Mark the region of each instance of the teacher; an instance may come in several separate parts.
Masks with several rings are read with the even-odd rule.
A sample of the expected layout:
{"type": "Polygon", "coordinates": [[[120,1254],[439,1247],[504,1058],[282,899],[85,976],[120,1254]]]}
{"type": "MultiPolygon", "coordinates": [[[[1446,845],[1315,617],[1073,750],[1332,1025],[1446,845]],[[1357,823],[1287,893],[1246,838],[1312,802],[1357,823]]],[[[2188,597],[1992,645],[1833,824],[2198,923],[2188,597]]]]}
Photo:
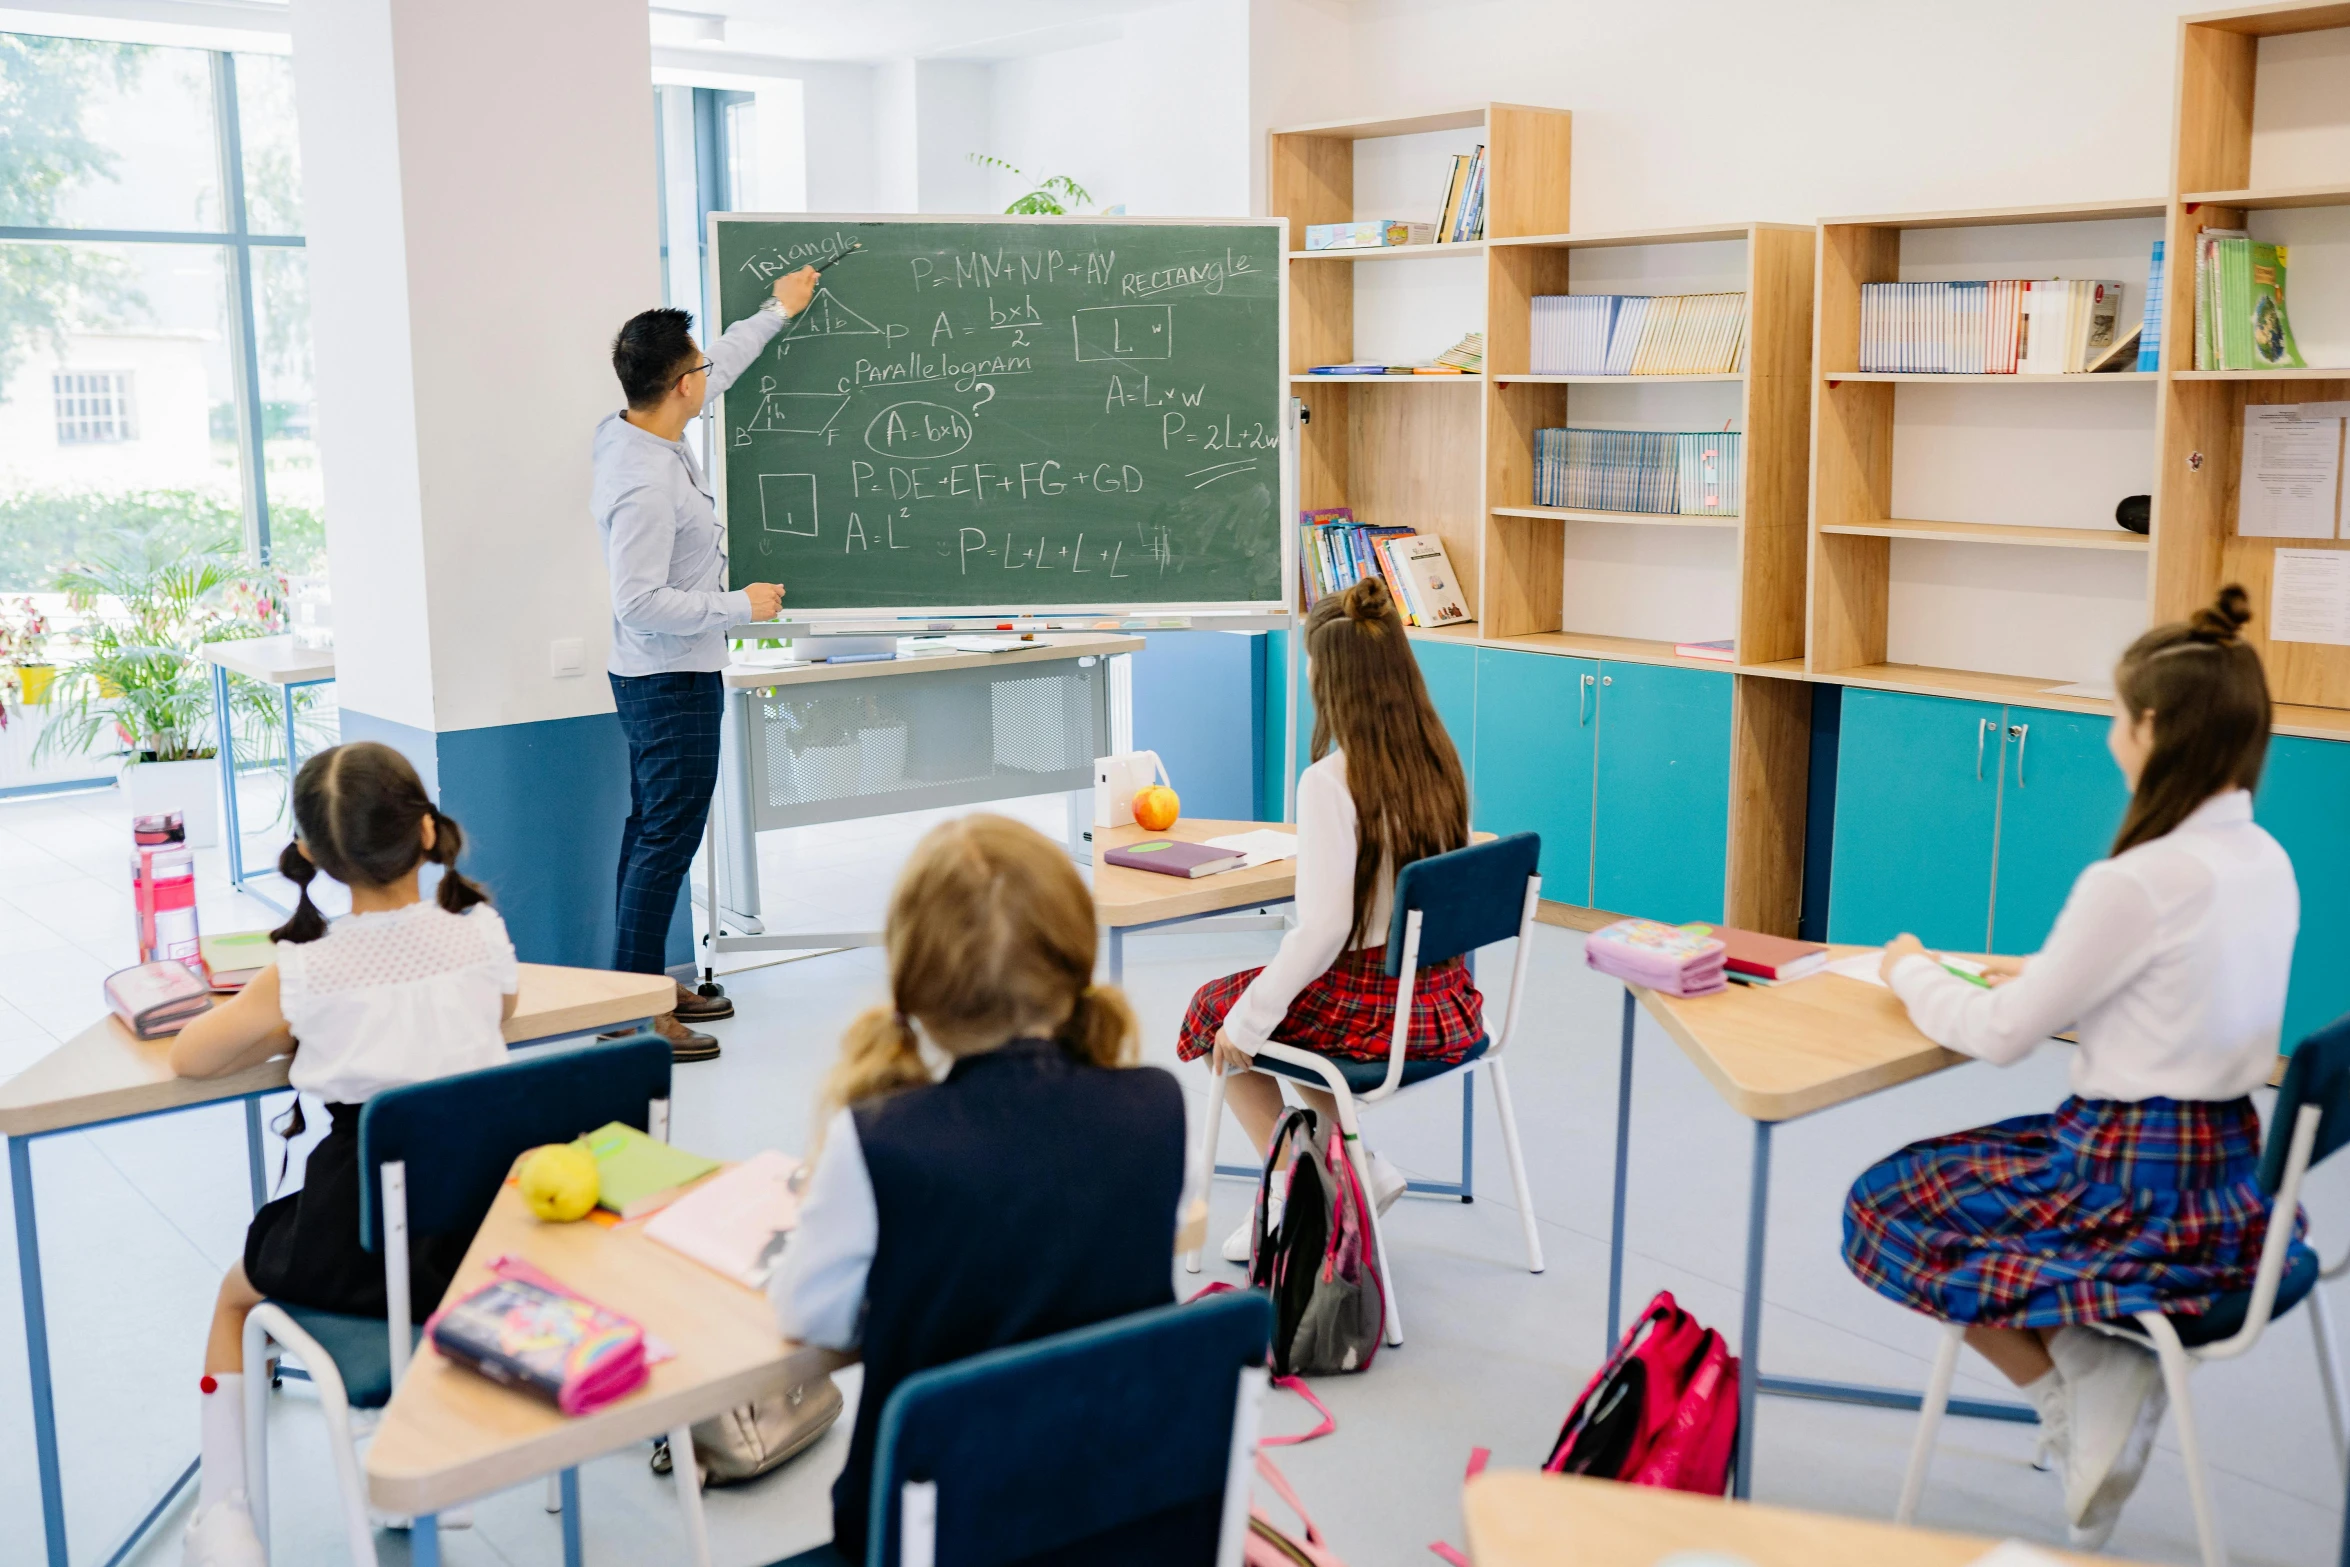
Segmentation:
{"type": "MultiPolygon", "coordinates": [[[[729,626],[777,618],[785,590],[777,583],[727,590],[727,544],[709,483],[683,437],[688,424],[730,386],[813,296],[818,273],[805,268],[775,281],[771,298],[720,336],[705,358],[690,333],[691,317],[681,309],[651,309],[628,320],[612,342],[612,362],[629,406],[600,420],[594,437],[591,507],[603,538],[614,615],[608,671],[630,756],[631,810],[623,830],[619,860],[614,970],[652,974],[664,972],[667,936],[692,856],[703,834],[717,773],[729,626]]],[[[680,981],[674,1010],[655,1021],[679,1062],[715,1059],[720,1043],[688,1025],[734,1014],[726,997],[704,998],[680,981]]]]}

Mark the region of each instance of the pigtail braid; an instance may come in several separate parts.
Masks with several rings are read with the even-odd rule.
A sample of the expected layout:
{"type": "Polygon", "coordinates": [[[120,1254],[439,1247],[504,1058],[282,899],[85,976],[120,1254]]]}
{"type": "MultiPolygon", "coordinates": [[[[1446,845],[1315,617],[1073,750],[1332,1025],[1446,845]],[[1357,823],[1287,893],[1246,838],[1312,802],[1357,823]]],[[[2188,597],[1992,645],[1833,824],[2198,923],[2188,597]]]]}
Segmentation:
{"type": "Polygon", "coordinates": [[[1121,989],[1106,985],[1087,985],[1079,992],[1069,1016],[1056,1033],[1056,1040],[1070,1056],[1092,1066],[1109,1067],[1132,1065],[1138,1057],[1140,1033],[1137,1018],[1121,989]]]}
{"type": "Polygon", "coordinates": [[[297,886],[299,902],[285,923],[271,932],[272,942],[299,944],[317,940],[327,933],[327,921],[311,899],[309,885],[317,873],[317,868],[298,842],[289,842],[281,852],[278,863],[279,873],[297,886]]]}
{"type": "Polygon", "coordinates": [[[427,858],[444,868],[437,894],[438,905],[446,912],[461,914],[475,906],[489,901],[487,890],[457,871],[456,864],[463,847],[463,833],[455,821],[435,808],[429,808],[427,814],[435,828],[435,843],[427,858]]]}
{"type": "Polygon", "coordinates": [[[919,1043],[910,1019],[892,1006],[877,1004],[853,1019],[843,1038],[840,1056],[825,1080],[818,1099],[816,1133],[809,1156],[811,1164],[821,1145],[824,1130],[837,1111],[868,1099],[931,1082],[931,1074],[921,1055],[919,1043]]]}

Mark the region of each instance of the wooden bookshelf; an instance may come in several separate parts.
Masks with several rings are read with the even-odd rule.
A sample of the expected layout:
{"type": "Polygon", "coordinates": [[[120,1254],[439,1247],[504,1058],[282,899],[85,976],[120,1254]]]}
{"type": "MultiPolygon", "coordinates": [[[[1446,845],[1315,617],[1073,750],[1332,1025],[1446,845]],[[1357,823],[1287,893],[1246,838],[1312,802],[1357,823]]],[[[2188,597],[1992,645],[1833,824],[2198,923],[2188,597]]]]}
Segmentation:
{"type": "MultiPolygon", "coordinates": [[[[2265,36],[2350,29],[2350,4],[2287,4],[2184,17],[2180,21],[2166,250],[2174,286],[2166,283],[2163,386],[2159,416],[2160,484],[2154,493],[2153,612],[2155,620],[2179,619],[2210,600],[2221,584],[2238,581],[2248,590],[2256,614],[2248,633],[2263,654],[2281,731],[2350,739],[2350,721],[2332,727],[2320,714],[2350,708],[2350,646],[2268,640],[2274,554],[2279,547],[2350,549],[2350,541],[2243,537],[2236,532],[2243,417],[2249,405],[2350,399],[2350,366],[2245,371],[2193,370],[2194,268],[2199,233],[2206,228],[2251,228],[2247,214],[2350,204],[2350,169],[2328,170],[2323,183],[2269,188],[2254,186],[2253,121],[2260,83],[2258,42],[2265,36]]],[[[2340,288],[2345,279],[2294,269],[2286,306],[2318,286],[2340,288]]],[[[2350,101],[2350,80],[2344,81],[2341,101],[2350,101]]]]}
{"type": "Polygon", "coordinates": [[[1517,517],[1563,521],[1585,521],[1644,526],[1735,528],[1740,525],[1739,517],[1626,512],[1541,506],[1493,507],[1490,514],[1499,517],[1517,517]]]}
{"type": "MultiPolygon", "coordinates": [[[[1952,386],[1971,396],[1978,389],[2154,385],[2158,423],[2162,373],[2133,371],[2052,375],[1960,375],[1859,371],[1862,285],[1902,281],[1903,235],[1915,230],[1994,229],[2065,223],[2107,223],[2163,216],[2166,203],[2136,200],[1835,219],[1818,227],[1806,671],[1814,678],[1930,694],[2009,699],[2072,683],[2072,679],[1891,663],[1894,544],[1986,545],[2151,556],[2151,539],[2121,529],[1893,516],[1897,397],[1905,386],[1952,386]]],[[[1984,262],[1988,275],[2038,275],[2028,263],[1984,262]]]]}

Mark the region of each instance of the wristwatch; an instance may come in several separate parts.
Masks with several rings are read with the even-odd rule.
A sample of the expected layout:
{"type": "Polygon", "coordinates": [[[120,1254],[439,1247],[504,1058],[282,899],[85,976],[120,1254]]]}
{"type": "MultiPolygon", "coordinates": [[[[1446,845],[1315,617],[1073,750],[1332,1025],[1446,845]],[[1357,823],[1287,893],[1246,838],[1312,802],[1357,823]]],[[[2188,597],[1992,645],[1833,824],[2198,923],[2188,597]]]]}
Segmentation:
{"type": "Polygon", "coordinates": [[[761,311],[774,315],[787,324],[793,318],[791,313],[784,309],[780,300],[771,294],[762,302],[761,311]]]}

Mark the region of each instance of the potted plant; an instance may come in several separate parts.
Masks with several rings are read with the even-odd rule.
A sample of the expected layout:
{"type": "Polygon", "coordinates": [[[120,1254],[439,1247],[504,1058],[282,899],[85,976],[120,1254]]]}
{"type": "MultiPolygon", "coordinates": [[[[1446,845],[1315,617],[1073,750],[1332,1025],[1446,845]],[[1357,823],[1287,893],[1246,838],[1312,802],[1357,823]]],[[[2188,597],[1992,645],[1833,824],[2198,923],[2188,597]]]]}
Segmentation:
{"type": "Polygon", "coordinates": [[[0,730],[7,727],[13,710],[46,705],[55,670],[46,660],[46,644],[50,629],[46,618],[29,595],[10,603],[0,603],[0,730]]]}
{"type": "Polygon", "coordinates": [[[54,748],[93,752],[110,739],[130,761],[123,775],[134,815],[178,811],[192,846],[218,843],[218,768],[210,670],[196,652],[201,643],[267,635],[283,617],[267,583],[250,579],[233,545],[225,540],[208,549],[185,553],[160,538],[118,537],[87,561],[67,567],[56,581],[73,611],[84,617],[85,658],[58,670],[51,692],[57,711],[34,750],[36,761],[54,748]]]}

